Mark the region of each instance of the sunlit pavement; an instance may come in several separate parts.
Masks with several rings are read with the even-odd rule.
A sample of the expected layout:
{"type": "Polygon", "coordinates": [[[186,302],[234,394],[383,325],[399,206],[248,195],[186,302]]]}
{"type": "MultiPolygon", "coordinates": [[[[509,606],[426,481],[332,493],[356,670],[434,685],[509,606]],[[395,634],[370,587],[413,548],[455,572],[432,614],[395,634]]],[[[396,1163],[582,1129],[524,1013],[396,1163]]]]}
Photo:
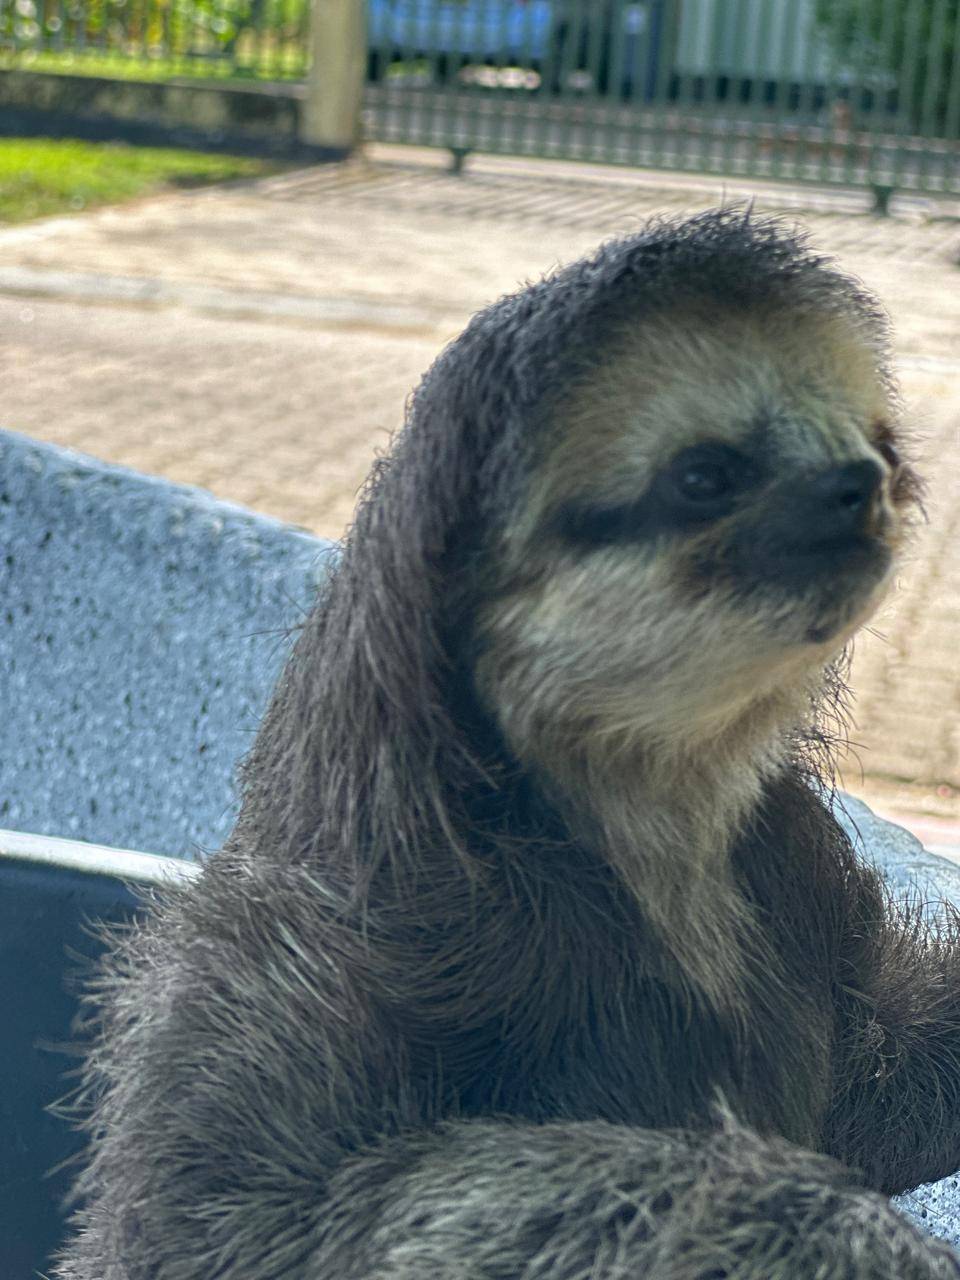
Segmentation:
{"type": "Polygon", "coordinates": [[[816,242],[881,294],[895,321],[895,351],[930,482],[929,517],[893,602],[857,645],[854,667],[857,755],[844,769],[846,785],[919,831],[930,844],[960,848],[960,267],[960,206],[915,199],[895,203],[891,219],[873,218],[864,193],[786,189],[688,176],[474,158],[459,178],[446,171],[443,154],[380,147],[366,161],[289,173],[257,182],[145,200],[134,205],[0,231],[0,423],[144,471],[204,486],[223,496],[335,538],[343,532],[371,458],[402,420],[404,397],[444,342],[483,304],[656,213],[682,213],[755,194],[759,208],[805,222],[816,242]]]}

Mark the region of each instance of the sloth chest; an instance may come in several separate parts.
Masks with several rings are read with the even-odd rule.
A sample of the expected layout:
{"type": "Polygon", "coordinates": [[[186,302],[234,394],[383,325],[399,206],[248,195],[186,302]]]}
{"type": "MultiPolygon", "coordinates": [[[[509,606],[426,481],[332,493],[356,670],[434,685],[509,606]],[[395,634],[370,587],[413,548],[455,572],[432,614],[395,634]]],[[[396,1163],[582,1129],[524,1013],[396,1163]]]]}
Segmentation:
{"type": "Polygon", "coordinates": [[[739,1021],[704,1012],[694,1013],[685,1001],[654,980],[625,981],[622,975],[594,976],[596,986],[581,986],[571,1004],[560,1012],[554,1004],[537,1013],[535,1000],[526,1006],[522,1023],[506,1021],[460,1093],[460,1107],[469,1114],[505,1112],[536,1120],[596,1120],[650,1127],[708,1125],[721,1096],[739,1118],[760,1130],[815,1146],[829,1094],[830,1016],[799,986],[791,992],[778,991],[779,1003],[768,1002],[739,1021]]]}

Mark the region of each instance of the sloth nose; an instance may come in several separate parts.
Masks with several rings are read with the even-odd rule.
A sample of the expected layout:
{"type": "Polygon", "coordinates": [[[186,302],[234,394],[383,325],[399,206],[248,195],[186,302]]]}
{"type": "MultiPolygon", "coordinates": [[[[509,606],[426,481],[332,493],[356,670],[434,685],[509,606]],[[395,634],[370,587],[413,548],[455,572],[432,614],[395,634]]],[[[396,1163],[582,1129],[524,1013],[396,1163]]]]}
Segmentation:
{"type": "Polygon", "coordinates": [[[818,541],[866,532],[876,508],[876,501],[883,479],[883,471],[875,461],[865,459],[835,467],[820,473],[808,482],[807,494],[815,524],[813,531],[818,541]]]}
{"type": "Polygon", "coordinates": [[[864,459],[785,479],[779,492],[780,501],[765,523],[746,527],[739,546],[747,575],[752,566],[764,580],[773,577],[784,585],[808,586],[813,580],[841,572],[862,573],[872,578],[885,568],[890,556],[880,539],[882,521],[880,496],[884,473],[876,462],[864,459]]]}

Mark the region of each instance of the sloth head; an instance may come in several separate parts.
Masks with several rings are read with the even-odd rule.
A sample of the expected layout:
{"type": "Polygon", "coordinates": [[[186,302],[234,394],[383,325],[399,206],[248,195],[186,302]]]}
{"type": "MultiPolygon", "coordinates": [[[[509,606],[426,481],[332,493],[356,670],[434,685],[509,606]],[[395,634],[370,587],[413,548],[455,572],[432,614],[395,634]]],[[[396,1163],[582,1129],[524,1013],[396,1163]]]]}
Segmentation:
{"type": "MultiPolygon", "coordinates": [[[[900,455],[897,393],[887,368],[885,320],[874,299],[779,224],[727,209],[682,221],[657,221],[489,307],[440,355],[410,400],[405,428],[374,470],[338,565],[302,632],[251,756],[237,839],[323,858],[338,848],[345,892],[365,893],[383,867],[391,887],[422,884],[419,869],[439,850],[443,867],[452,848],[478,877],[491,846],[514,857],[539,842],[597,849],[616,866],[689,981],[724,1004],[742,987],[738,939],[750,923],[725,862],[731,837],[815,721],[827,669],[883,595],[909,522],[916,482],[900,455]]],[[[442,911],[443,878],[430,899],[442,911]]]]}
{"type": "Polygon", "coordinates": [[[561,393],[542,403],[530,436],[529,483],[523,501],[499,531],[478,626],[478,684],[518,755],[540,761],[602,747],[604,756],[643,748],[679,755],[767,734],[803,717],[828,665],[882,599],[906,532],[917,486],[898,449],[897,398],[883,358],[884,325],[875,305],[858,287],[768,224],[714,216],[658,229],[664,255],[630,305],[620,284],[608,311],[596,310],[595,344],[572,351],[561,393]]]}
{"type": "Polygon", "coordinates": [[[900,454],[897,392],[887,367],[885,318],[873,298],[779,223],[724,209],[685,220],[655,222],[481,311],[435,362],[410,400],[406,427],[374,470],[341,560],[302,637],[256,751],[275,760],[255,773],[273,781],[249,802],[306,849],[328,838],[355,849],[388,848],[394,863],[423,849],[431,822],[441,843],[472,826],[491,787],[498,795],[526,770],[559,796],[606,797],[610,816],[619,780],[635,815],[638,777],[677,814],[685,802],[671,779],[699,777],[720,796],[739,788],[739,812],[814,716],[827,669],[882,597],[908,526],[916,481],[900,454]]]}

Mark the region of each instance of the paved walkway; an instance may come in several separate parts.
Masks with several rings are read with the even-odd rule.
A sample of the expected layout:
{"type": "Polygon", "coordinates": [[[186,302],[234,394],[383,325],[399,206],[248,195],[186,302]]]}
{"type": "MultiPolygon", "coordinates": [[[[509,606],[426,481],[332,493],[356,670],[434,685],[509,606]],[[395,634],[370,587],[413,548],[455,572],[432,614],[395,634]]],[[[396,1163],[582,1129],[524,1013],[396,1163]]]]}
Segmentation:
{"type": "Polygon", "coordinates": [[[364,161],[291,173],[258,182],[150,199],[126,207],[0,231],[0,421],[6,426],[172,479],[200,484],[219,494],[336,538],[343,530],[372,456],[402,419],[404,398],[438,350],[479,306],[657,212],[691,211],[752,192],[761,209],[781,210],[807,223],[815,240],[880,293],[895,319],[897,356],[931,482],[929,519],[897,597],[857,647],[854,672],[860,762],[847,767],[846,782],[885,810],[917,815],[929,842],[960,844],[960,574],[960,271],[960,208],[909,201],[889,220],[872,219],[860,194],[745,188],[706,179],[477,158],[459,179],[445,172],[442,155],[379,147],[364,161]]]}

